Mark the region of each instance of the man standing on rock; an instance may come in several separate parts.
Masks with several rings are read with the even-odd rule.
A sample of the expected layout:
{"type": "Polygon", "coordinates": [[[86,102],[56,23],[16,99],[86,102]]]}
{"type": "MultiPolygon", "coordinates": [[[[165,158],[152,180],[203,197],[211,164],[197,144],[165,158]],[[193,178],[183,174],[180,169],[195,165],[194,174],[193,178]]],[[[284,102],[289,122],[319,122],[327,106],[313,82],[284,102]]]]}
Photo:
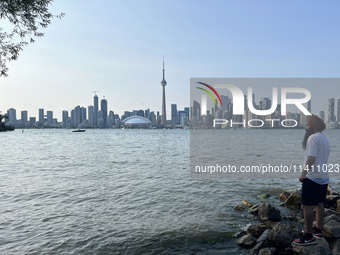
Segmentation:
{"type": "Polygon", "coordinates": [[[304,162],[304,169],[299,179],[302,184],[301,202],[303,209],[306,229],[302,237],[293,241],[294,245],[308,245],[315,244],[317,239],[323,238],[322,231],[324,212],[324,204],[326,197],[329,180],[328,165],[327,166],[330,150],[330,145],[328,140],[322,132],[326,126],[324,122],[316,115],[311,115],[308,120],[306,128],[305,127],[306,133],[303,142],[303,148],[306,150],[304,162]],[[312,228],[313,220],[313,209],[316,205],[316,227],[312,228]]]}

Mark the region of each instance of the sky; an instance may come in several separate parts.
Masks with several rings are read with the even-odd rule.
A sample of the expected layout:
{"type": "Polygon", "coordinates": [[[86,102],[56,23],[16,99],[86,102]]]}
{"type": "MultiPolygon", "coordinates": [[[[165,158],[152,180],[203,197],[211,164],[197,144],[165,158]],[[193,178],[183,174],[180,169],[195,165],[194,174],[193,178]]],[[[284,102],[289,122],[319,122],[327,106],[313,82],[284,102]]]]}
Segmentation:
{"type": "MultiPolygon", "coordinates": [[[[340,40],[338,11],[340,6],[340,2],[334,0],[328,1],[226,1],[176,1],[117,1],[55,0],[49,11],[55,14],[66,13],[63,19],[53,19],[51,25],[43,30],[45,36],[36,40],[22,51],[18,59],[9,63],[9,77],[0,79],[0,111],[5,112],[10,108],[16,108],[18,120],[22,110],[28,110],[28,117],[38,117],[38,109],[52,110],[60,122],[62,110],[71,110],[78,105],[86,107],[93,104],[93,91],[97,91],[98,99],[108,99],[108,109],[120,115],[127,111],[142,109],[161,112],[162,78],[162,68],[163,54],[165,61],[166,97],[167,115],[170,120],[170,105],[175,102],[179,111],[190,105],[190,78],[339,78],[340,40]]],[[[334,92],[333,87],[324,87],[320,88],[308,87],[319,92],[312,95],[312,112],[317,113],[321,110],[327,111],[327,98],[331,97],[340,98],[340,91],[334,92]],[[325,102],[318,100],[320,93],[326,98],[325,102]]],[[[0,19],[0,27],[7,28],[7,22],[0,19]]],[[[270,91],[265,95],[258,95],[257,98],[272,96],[270,91]]]]}

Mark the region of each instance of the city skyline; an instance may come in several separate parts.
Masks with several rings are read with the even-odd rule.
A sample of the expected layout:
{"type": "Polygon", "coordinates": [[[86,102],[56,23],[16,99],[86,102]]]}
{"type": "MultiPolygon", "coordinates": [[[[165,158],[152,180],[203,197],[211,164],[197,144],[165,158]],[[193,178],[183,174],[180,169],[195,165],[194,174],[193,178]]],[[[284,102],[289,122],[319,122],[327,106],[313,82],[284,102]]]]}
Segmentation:
{"type": "MultiPolygon", "coordinates": [[[[107,108],[107,99],[102,99],[100,102],[101,107],[98,108],[99,103],[96,93],[93,98],[94,105],[90,105],[86,108],[79,105],[75,107],[70,112],[66,110],[62,110],[62,119],[58,121],[58,119],[53,117],[54,113],[51,111],[43,109],[38,109],[38,117],[29,115],[28,111],[24,110],[17,113],[15,108],[8,109],[6,114],[9,116],[9,124],[20,124],[31,123],[33,126],[33,121],[36,123],[44,123],[45,121],[50,124],[61,124],[59,123],[71,124],[77,126],[83,123],[82,120],[87,120],[86,124],[90,127],[96,126],[105,128],[115,125],[115,119],[119,119],[121,121],[130,116],[142,116],[151,120],[150,114],[153,115],[156,120],[157,126],[163,126],[161,115],[159,111],[155,111],[149,108],[144,110],[143,109],[128,111],[124,111],[124,115],[115,114],[113,110],[107,108]],[[113,118],[109,125],[106,125],[106,118],[109,116],[113,118]],[[99,124],[99,119],[102,119],[103,124],[99,124]],[[97,126],[95,120],[96,118],[98,122],[97,126]],[[21,119],[16,117],[21,115],[21,119]],[[97,114],[95,109],[97,106],[97,114]]],[[[185,107],[180,111],[176,104],[171,104],[171,117],[167,119],[167,125],[171,124],[172,127],[182,125],[182,117],[186,116],[190,122],[195,115],[202,117],[208,114],[212,114],[213,118],[217,118],[215,115],[219,110],[222,115],[218,117],[222,120],[224,111],[231,112],[230,119],[238,115],[232,115],[232,98],[228,95],[221,95],[223,106],[219,103],[211,109],[207,109],[207,113],[203,113],[200,104],[194,100],[192,105],[185,107]],[[198,111],[194,108],[198,108],[198,111]]],[[[315,114],[322,118],[326,123],[331,122],[340,122],[340,98],[329,98],[327,109],[322,110],[315,114]]],[[[255,94],[252,94],[255,109],[269,109],[271,106],[271,99],[266,97],[256,102],[255,98],[255,94]]],[[[304,124],[308,119],[301,112],[295,111],[291,112],[287,111],[287,119],[294,115],[294,120],[299,115],[299,120],[304,124]]],[[[303,105],[311,112],[311,100],[303,105]]],[[[277,107],[281,107],[279,103],[277,107]]]]}

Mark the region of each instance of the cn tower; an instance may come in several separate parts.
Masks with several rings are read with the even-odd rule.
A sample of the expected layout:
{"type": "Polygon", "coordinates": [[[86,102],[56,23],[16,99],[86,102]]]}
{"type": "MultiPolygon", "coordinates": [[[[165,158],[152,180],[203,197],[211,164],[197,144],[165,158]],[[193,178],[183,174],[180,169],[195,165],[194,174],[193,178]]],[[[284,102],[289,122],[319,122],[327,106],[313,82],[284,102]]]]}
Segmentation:
{"type": "Polygon", "coordinates": [[[165,127],[167,126],[166,113],[166,109],[165,92],[165,87],[167,83],[165,79],[165,75],[164,62],[164,55],[163,57],[163,78],[161,82],[161,86],[163,87],[162,96],[162,107],[161,124],[164,128],[165,127]]]}

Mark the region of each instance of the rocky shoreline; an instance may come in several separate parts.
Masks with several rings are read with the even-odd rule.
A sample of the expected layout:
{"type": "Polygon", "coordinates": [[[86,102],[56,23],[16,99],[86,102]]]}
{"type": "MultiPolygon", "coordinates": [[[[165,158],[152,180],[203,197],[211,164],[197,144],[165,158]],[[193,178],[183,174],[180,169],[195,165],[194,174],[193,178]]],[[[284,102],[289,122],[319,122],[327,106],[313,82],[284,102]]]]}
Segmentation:
{"type": "MultiPolygon", "coordinates": [[[[339,193],[335,193],[329,188],[326,200],[325,207],[324,223],[322,232],[323,236],[322,240],[317,240],[317,244],[313,245],[305,246],[292,245],[293,240],[301,236],[301,231],[305,228],[304,224],[303,213],[301,209],[301,200],[300,191],[296,190],[292,192],[283,192],[280,196],[281,203],[276,207],[264,202],[254,205],[251,204],[246,201],[242,201],[242,205],[235,206],[234,210],[249,210],[250,216],[255,221],[243,232],[243,236],[236,241],[239,246],[249,250],[249,254],[254,255],[340,255],[340,198],[339,193]],[[297,212],[288,216],[282,213],[279,208],[284,206],[288,207],[292,212],[297,212]]],[[[258,198],[267,198],[270,194],[260,194],[258,198]]],[[[315,227],[315,217],[313,224],[315,227]]]]}

